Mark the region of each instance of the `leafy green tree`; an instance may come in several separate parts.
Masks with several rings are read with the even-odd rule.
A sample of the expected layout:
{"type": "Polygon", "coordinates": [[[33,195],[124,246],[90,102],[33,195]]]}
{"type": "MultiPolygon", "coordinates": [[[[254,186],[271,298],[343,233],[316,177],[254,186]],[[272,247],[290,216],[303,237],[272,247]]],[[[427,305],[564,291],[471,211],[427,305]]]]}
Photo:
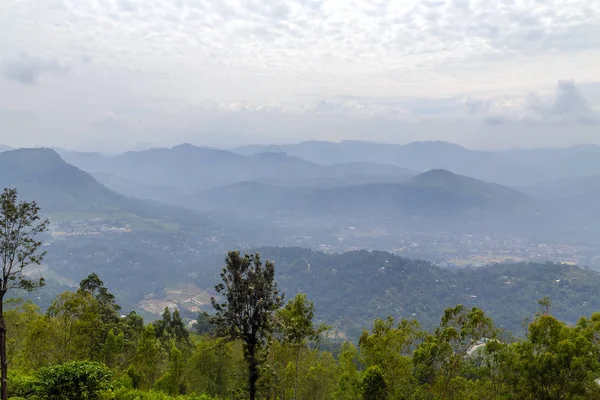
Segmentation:
{"type": "Polygon", "coordinates": [[[362,359],[367,366],[376,365],[381,367],[386,381],[389,394],[393,398],[403,398],[408,396],[412,379],[412,365],[410,357],[416,342],[423,336],[416,321],[403,320],[395,327],[395,320],[389,316],[387,320],[376,319],[373,324],[372,333],[365,330],[359,339],[359,343],[362,359]]]}
{"type": "Polygon", "coordinates": [[[482,344],[485,340],[495,338],[497,331],[492,321],[481,309],[474,307],[470,310],[459,304],[454,307],[446,309],[439,325],[433,335],[428,335],[422,343],[418,346],[413,355],[413,363],[415,367],[415,375],[419,383],[432,386],[440,399],[447,399],[450,390],[452,381],[460,372],[465,363],[467,357],[477,344],[482,344]]]}
{"type": "Polygon", "coordinates": [[[190,335],[180,315],[179,311],[175,309],[172,315],[169,309],[166,306],[161,319],[154,322],[155,329],[157,337],[164,344],[168,344],[171,340],[175,340],[178,346],[181,348],[191,345],[190,335]]]}
{"type": "Polygon", "coordinates": [[[98,303],[103,322],[108,325],[115,325],[119,320],[119,316],[120,306],[116,303],[114,295],[108,291],[103,282],[96,273],[92,273],[80,282],[79,291],[90,294],[91,296],[95,298],[98,303]]]}
{"type": "Polygon", "coordinates": [[[40,218],[39,213],[40,209],[35,202],[18,201],[17,190],[6,188],[0,196],[0,265],[2,269],[2,275],[0,279],[0,366],[1,400],[8,400],[7,380],[8,376],[8,361],[6,351],[7,328],[4,316],[4,298],[9,289],[24,289],[30,291],[44,284],[42,277],[36,281],[29,279],[23,274],[23,270],[30,265],[40,265],[46,252],[40,252],[41,241],[37,240],[38,235],[46,231],[49,222],[40,218]]]}
{"type": "Polygon", "coordinates": [[[283,300],[279,293],[274,278],[275,273],[274,264],[268,261],[263,265],[258,254],[241,257],[239,251],[230,251],[226,259],[226,264],[221,274],[222,283],[218,284],[215,288],[218,294],[223,297],[223,302],[219,302],[215,297],[211,298],[211,302],[216,312],[212,320],[222,334],[226,335],[233,339],[240,339],[244,345],[244,352],[248,367],[249,399],[256,399],[257,383],[259,376],[259,351],[263,348],[273,331],[273,314],[282,304],[283,300]]]}
{"type": "Polygon", "coordinates": [[[125,341],[123,332],[119,332],[118,334],[115,334],[113,328],[108,333],[108,334],[102,346],[101,354],[103,362],[109,367],[113,368],[117,365],[119,357],[123,352],[125,344],[125,341]]]}
{"type": "Polygon", "coordinates": [[[95,400],[100,398],[100,392],[111,389],[110,380],[112,376],[112,372],[104,365],[96,362],[84,361],[78,361],[53,366],[41,369],[37,375],[36,393],[44,399],[59,400],[95,400]]]}
{"type": "Polygon", "coordinates": [[[338,388],[336,392],[336,398],[342,400],[353,400],[358,398],[360,393],[360,376],[358,370],[358,352],[355,346],[350,342],[344,342],[342,345],[338,360],[339,377],[338,388]]]}
{"type": "Polygon", "coordinates": [[[91,359],[97,356],[101,348],[103,323],[97,301],[88,293],[79,291],[75,292],[66,291],[57,296],[47,311],[47,315],[55,322],[57,329],[55,340],[60,349],[60,359],[64,362],[75,360],[91,359]]]}
{"type": "Polygon", "coordinates": [[[159,380],[156,384],[156,387],[171,396],[174,396],[180,394],[184,369],[183,353],[172,343],[169,359],[169,364],[166,373],[159,380]]]}
{"type": "Polygon", "coordinates": [[[329,327],[323,324],[316,328],[313,326],[314,308],[314,304],[306,299],[306,294],[298,294],[276,313],[276,319],[281,341],[286,344],[290,345],[296,352],[295,368],[294,391],[294,399],[297,399],[298,385],[298,368],[300,359],[301,351],[306,345],[308,340],[319,340],[320,337],[329,327]]]}
{"type": "Polygon", "coordinates": [[[247,384],[247,368],[244,361],[243,350],[240,341],[230,342],[226,338],[216,337],[203,337],[195,346],[187,364],[184,379],[186,386],[190,392],[205,393],[218,398],[246,398],[247,384]],[[242,395],[238,396],[241,391],[242,395]]]}
{"type": "Polygon", "coordinates": [[[369,367],[365,372],[361,382],[362,398],[364,400],[383,400],[387,399],[387,387],[383,373],[380,367],[375,365],[369,367]]]}
{"type": "Polygon", "coordinates": [[[153,323],[146,326],[138,344],[132,366],[134,370],[141,378],[139,384],[139,388],[146,389],[150,388],[155,381],[159,377],[163,367],[164,359],[163,349],[159,341],[156,337],[155,329],[153,323]]]}
{"type": "Polygon", "coordinates": [[[550,315],[544,314],[535,319],[529,326],[526,340],[520,342],[514,345],[517,356],[519,376],[520,380],[519,391],[520,396],[528,395],[532,398],[543,400],[578,399],[587,394],[599,395],[596,380],[600,371],[600,366],[597,349],[585,334],[575,327],[570,327],[550,315]]]}
{"type": "Polygon", "coordinates": [[[212,324],[210,315],[206,311],[201,311],[198,315],[196,321],[193,326],[194,331],[200,335],[211,334],[215,332],[215,326],[212,324]]]}

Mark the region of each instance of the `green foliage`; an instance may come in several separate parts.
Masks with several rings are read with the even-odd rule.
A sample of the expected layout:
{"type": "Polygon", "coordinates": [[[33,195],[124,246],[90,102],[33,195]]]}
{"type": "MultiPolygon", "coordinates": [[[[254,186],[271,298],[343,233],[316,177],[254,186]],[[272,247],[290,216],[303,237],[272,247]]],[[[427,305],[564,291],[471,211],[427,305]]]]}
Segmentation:
{"type": "Polygon", "coordinates": [[[362,399],[365,400],[384,400],[388,398],[387,389],[387,384],[386,384],[383,372],[379,366],[370,366],[365,372],[364,376],[361,383],[362,399]]]}
{"type": "Polygon", "coordinates": [[[226,259],[226,264],[221,274],[222,282],[214,288],[224,299],[223,303],[212,297],[211,302],[216,312],[212,320],[222,334],[226,334],[233,339],[240,339],[244,345],[244,354],[248,364],[249,398],[254,400],[256,393],[256,384],[259,378],[259,365],[258,352],[263,348],[273,332],[273,314],[282,304],[282,298],[279,294],[274,278],[275,274],[274,264],[268,260],[263,266],[258,253],[241,257],[239,251],[230,251],[226,259]]]}
{"type": "Polygon", "coordinates": [[[155,381],[160,375],[161,368],[164,362],[164,350],[156,336],[154,324],[147,325],[139,341],[135,355],[132,361],[136,377],[134,387],[145,389],[149,389],[155,381]]]}
{"type": "Polygon", "coordinates": [[[406,398],[411,388],[412,370],[411,355],[415,344],[423,335],[416,321],[403,320],[395,327],[395,321],[390,317],[386,320],[377,319],[373,324],[372,332],[364,331],[359,340],[362,359],[365,365],[381,367],[387,387],[387,391],[392,398],[406,398]]]}
{"type": "Polygon", "coordinates": [[[280,340],[296,349],[295,371],[294,382],[294,399],[297,399],[299,366],[302,347],[304,347],[307,340],[319,340],[321,334],[327,330],[328,326],[322,325],[317,328],[313,327],[314,304],[306,299],[306,294],[298,294],[295,298],[291,300],[282,308],[277,311],[276,316],[277,329],[280,336],[280,340]]]}
{"type": "Polygon", "coordinates": [[[100,399],[103,400],[216,400],[216,398],[203,394],[199,395],[171,396],[161,392],[126,389],[127,388],[121,388],[114,391],[103,393],[100,399]]]}
{"type": "Polygon", "coordinates": [[[45,399],[60,400],[71,400],[75,399],[86,400],[94,400],[100,398],[100,392],[112,389],[110,382],[113,373],[105,365],[95,362],[83,361],[81,362],[71,362],[41,369],[37,374],[37,381],[35,391],[38,395],[45,399]]]}
{"type": "Polygon", "coordinates": [[[179,346],[185,346],[191,344],[189,331],[187,330],[178,310],[176,308],[171,315],[170,310],[166,307],[162,315],[162,319],[154,322],[155,330],[157,338],[163,343],[167,343],[174,339],[179,346]]]}
{"type": "Polygon", "coordinates": [[[4,297],[8,289],[15,288],[31,290],[43,284],[43,278],[36,281],[30,279],[23,275],[23,268],[32,265],[39,265],[46,253],[38,251],[42,242],[37,239],[38,235],[46,231],[49,223],[48,219],[42,220],[39,215],[40,209],[35,202],[19,201],[17,190],[5,188],[0,196],[0,255],[2,274],[0,282],[0,300],[4,297]]]}
{"type": "Polygon", "coordinates": [[[344,342],[338,359],[338,367],[339,371],[338,386],[336,392],[336,398],[345,400],[356,399],[359,397],[360,390],[360,377],[358,367],[358,352],[355,346],[349,342],[344,342]]]}
{"type": "Polygon", "coordinates": [[[19,201],[16,189],[5,188],[0,196],[0,266],[1,270],[0,285],[0,373],[1,398],[5,400],[8,396],[8,360],[6,344],[7,332],[4,310],[4,298],[9,289],[19,289],[30,291],[44,284],[44,279],[40,278],[35,280],[28,277],[23,272],[25,268],[31,265],[40,265],[46,253],[40,250],[42,242],[38,240],[38,236],[46,231],[49,223],[48,219],[42,220],[39,215],[40,209],[35,202],[19,201]]]}
{"type": "Polygon", "coordinates": [[[184,369],[182,352],[173,344],[171,350],[167,372],[155,383],[155,388],[173,396],[185,392],[184,386],[182,385],[183,369],[184,369]]]}
{"type": "MultiPolygon", "coordinates": [[[[441,400],[590,400],[600,398],[600,386],[596,382],[600,374],[600,313],[580,318],[576,325],[564,323],[550,314],[552,301],[546,297],[539,302],[540,309],[526,326],[526,335],[519,339],[497,330],[491,318],[478,307],[459,305],[446,309],[434,329],[422,330],[417,320],[374,319],[371,329],[364,329],[356,345],[349,341],[340,344],[327,343],[334,353],[313,345],[325,329],[314,325],[315,308],[305,295],[298,295],[283,307],[272,280],[273,272],[253,260],[243,274],[226,275],[231,279],[230,291],[221,291],[226,303],[216,316],[222,337],[215,334],[195,336],[192,341],[178,312],[166,310],[160,320],[144,325],[143,319],[134,313],[115,319],[111,317],[116,309],[98,277],[87,277],[77,291],[59,294],[46,314],[32,303],[15,300],[6,301],[5,321],[9,330],[7,354],[11,369],[9,380],[10,396],[33,399],[164,400],[245,400],[250,397],[249,364],[249,329],[254,329],[256,322],[240,320],[234,329],[224,329],[225,316],[233,317],[226,305],[254,316],[252,306],[266,312],[258,319],[265,322],[256,338],[255,366],[260,373],[255,385],[257,398],[285,400],[360,399],[441,400]],[[270,293],[270,305],[260,303],[264,298],[252,298],[252,294],[270,293]],[[262,278],[248,275],[261,273],[262,278]]],[[[231,270],[243,270],[234,259],[231,270]]]]}
{"type": "Polygon", "coordinates": [[[35,377],[28,374],[25,374],[19,371],[11,370],[8,375],[8,395],[11,397],[28,397],[34,393],[35,389],[36,381],[35,377]]]}
{"type": "Polygon", "coordinates": [[[211,334],[215,333],[215,326],[212,324],[210,316],[207,312],[201,311],[198,315],[196,321],[193,326],[194,331],[200,335],[211,334]]]}

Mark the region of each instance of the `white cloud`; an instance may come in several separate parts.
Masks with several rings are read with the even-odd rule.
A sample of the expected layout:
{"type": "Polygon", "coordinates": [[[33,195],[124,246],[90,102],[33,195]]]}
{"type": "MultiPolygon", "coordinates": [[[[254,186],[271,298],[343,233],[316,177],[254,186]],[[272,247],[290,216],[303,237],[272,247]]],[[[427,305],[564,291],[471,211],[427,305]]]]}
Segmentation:
{"type": "MultiPolygon", "coordinates": [[[[10,132],[19,132],[5,141],[57,141],[65,145],[70,141],[100,140],[104,129],[117,138],[136,142],[171,131],[210,133],[211,126],[250,138],[266,131],[281,142],[295,137],[352,136],[390,129],[389,137],[400,142],[413,137],[422,118],[462,118],[466,124],[485,122],[490,125],[520,121],[540,122],[595,123],[600,94],[578,93],[578,86],[562,83],[554,97],[544,94],[561,77],[572,77],[582,84],[600,80],[597,71],[600,60],[600,3],[596,0],[400,0],[103,0],[8,1],[0,15],[0,67],[4,73],[0,80],[0,110],[23,109],[38,116],[37,123],[20,124],[21,118],[10,118],[10,132]],[[463,99],[463,115],[458,115],[457,103],[463,99]],[[137,109],[135,117],[121,111],[137,109]],[[400,124],[405,135],[399,137],[400,124]]],[[[426,133],[443,137],[444,122],[426,133]]],[[[576,140],[590,140],[587,132],[576,140]]],[[[455,140],[474,140],[467,135],[455,140]]],[[[467,125],[462,131],[477,130],[467,125]]]]}
{"type": "Polygon", "coordinates": [[[3,73],[5,78],[19,82],[25,85],[31,85],[35,84],[39,76],[46,73],[57,74],[62,74],[67,72],[69,68],[60,64],[54,60],[46,60],[36,57],[30,56],[26,54],[20,54],[16,57],[5,61],[2,67],[3,73]]]}
{"type": "Polygon", "coordinates": [[[483,117],[488,123],[497,124],[509,121],[524,121],[529,122],[534,121],[547,123],[576,124],[591,125],[600,124],[600,113],[597,107],[591,106],[573,80],[559,80],[553,94],[530,93],[524,96],[489,100],[476,99],[468,97],[461,102],[471,116],[483,117]]]}

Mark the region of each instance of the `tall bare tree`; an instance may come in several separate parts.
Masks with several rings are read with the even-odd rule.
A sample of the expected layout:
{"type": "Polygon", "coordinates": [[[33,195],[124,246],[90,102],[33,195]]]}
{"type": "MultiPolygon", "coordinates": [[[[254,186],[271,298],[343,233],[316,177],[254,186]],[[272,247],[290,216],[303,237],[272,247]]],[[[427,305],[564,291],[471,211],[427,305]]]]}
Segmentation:
{"type": "Polygon", "coordinates": [[[42,219],[39,215],[40,209],[35,202],[19,201],[16,189],[6,188],[0,196],[0,265],[2,269],[2,274],[0,282],[0,359],[1,381],[1,400],[8,400],[7,381],[8,367],[6,349],[7,330],[4,315],[4,297],[9,289],[22,289],[30,291],[44,284],[43,278],[36,280],[28,279],[22,272],[27,266],[40,264],[46,252],[40,251],[41,241],[37,241],[37,236],[46,231],[49,223],[47,219],[42,219]]]}

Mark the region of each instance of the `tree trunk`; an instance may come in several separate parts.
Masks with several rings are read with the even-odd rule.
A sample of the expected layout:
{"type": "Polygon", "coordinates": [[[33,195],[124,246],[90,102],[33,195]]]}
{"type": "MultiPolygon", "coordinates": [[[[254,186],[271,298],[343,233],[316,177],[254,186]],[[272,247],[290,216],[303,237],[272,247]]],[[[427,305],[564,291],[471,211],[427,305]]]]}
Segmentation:
{"type": "Polygon", "coordinates": [[[249,379],[249,400],[256,400],[257,383],[259,375],[258,364],[256,358],[256,350],[255,346],[251,345],[248,348],[248,357],[249,379]]]}
{"type": "Polygon", "coordinates": [[[3,293],[0,297],[0,359],[1,381],[1,400],[8,400],[8,377],[7,379],[8,367],[6,349],[6,325],[4,317],[3,306],[3,293]]]}
{"type": "Polygon", "coordinates": [[[297,400],[298,380],[299,361],[300,357],[301,348],[302,347],[298,346],[296,359],[295,372],[295,376],[294,395],[294,400],[297,400]]]}

